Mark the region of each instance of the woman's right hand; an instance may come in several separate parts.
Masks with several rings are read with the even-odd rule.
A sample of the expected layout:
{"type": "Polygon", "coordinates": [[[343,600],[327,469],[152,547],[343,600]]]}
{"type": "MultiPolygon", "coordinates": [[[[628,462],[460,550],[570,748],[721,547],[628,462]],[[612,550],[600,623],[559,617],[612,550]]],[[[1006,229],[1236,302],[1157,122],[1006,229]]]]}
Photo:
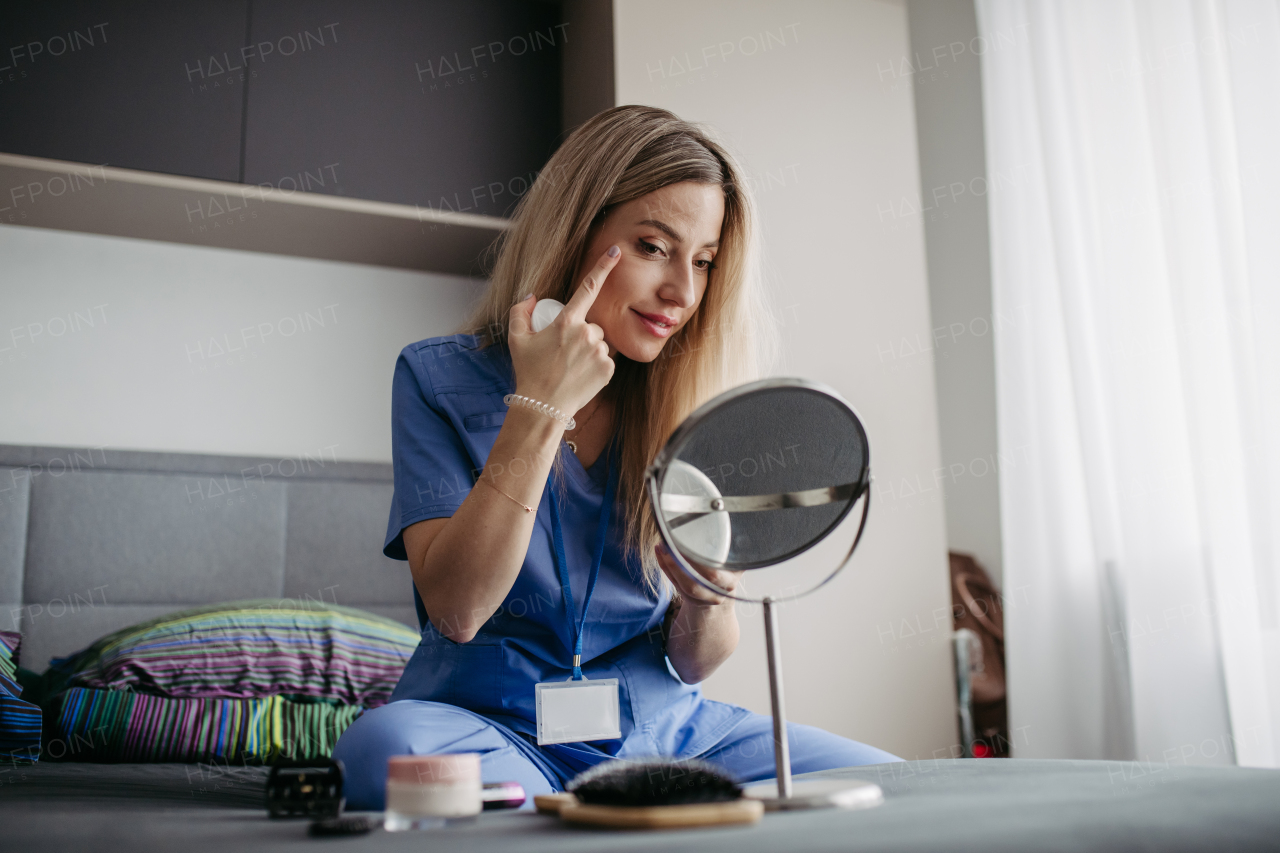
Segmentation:
{"type": "Polygon", "coordinates": [[[513,306],[510,312],[508,340],[516,381],[516,393],[556,407],[570,416],[574,415],[610,382],[615,368],[601,327],[586,321],[585,317],[622,253],[614,245],[601,256],[556,319],[539,333],[532,332],[532,315],[536,302],[531,296],[513,306]]]}

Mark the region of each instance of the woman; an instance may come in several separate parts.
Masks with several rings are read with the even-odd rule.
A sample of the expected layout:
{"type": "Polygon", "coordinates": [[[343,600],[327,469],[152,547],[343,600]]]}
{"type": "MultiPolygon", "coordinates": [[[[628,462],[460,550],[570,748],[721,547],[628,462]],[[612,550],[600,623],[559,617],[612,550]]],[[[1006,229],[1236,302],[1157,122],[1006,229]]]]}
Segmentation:
{"type": "MultiPolygon", "coordinates": [[[[695,127],[660,109],[625,105],[599,114],[568,137],[523,199],[497,257],[490,288],[468,327],[482,332],[430,339],[405,347],[397,363],[393,389],[394,498],[384,553],[409,562],[423,637],[388,704],[363,714],[342,734],[334,754],[346,763],[349,807],[380,810],[389,755],[479,751],[485,781],[517,780],[530,795],[558,790],[577,773],[610,757],[698,757],[722,766],[744,783],[774,776],[771,718],[702,697],[699,685],[735,650],[739,634],[733,604],[687,578],[661,545],[643,487],[643,470],[672,431],[699,403],[755,375],[765,328],[752,269],[753,215],[741,176],[729,156],[695,127]],[[618,738],[540,745],[535,684],[617,678],[618,738]],[[568,304],[551,326],[535,334],[530,327],[535,300],[548,297],[568,304]]],[[[796,773],[899,759],[885,752],[808,726],[788,724],[792,767],[796,773]]],[[[721,589],[733,590],[733,573],[707,571],[721,589]]]]}

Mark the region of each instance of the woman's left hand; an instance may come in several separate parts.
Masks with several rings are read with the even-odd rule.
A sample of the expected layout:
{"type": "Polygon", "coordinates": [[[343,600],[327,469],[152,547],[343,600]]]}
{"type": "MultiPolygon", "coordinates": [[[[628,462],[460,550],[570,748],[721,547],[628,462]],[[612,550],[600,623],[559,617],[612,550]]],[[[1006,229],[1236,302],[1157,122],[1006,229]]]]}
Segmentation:
{"type": "MultiPolygon", "coordinates": [[[[712,606],[724,603],[729,600],[724,596],[717,594],[688,575],[668,549],[665,544],[660,542],[655,549],[659,566],[678,591],[683,600],[698,606],[712,606]]],[[[742,573],[706,567],[686,558],[686,562],[691,565],[711,583],[727,592],[734,592],[742,573]]]]}
{"type": "MultiPolygon", "coordinates": [[[[678,591],[679,602],[667,636],[666,652],[672,666],[682,681],[689,684],[699,683],[707,678],[732,654],[738,643],[739,629],[733,600],[708,588],[686,573],[672,553],[661,543],[655,548],[659,566],[678,591]]],[[[729,593],[734,592],[740,580],[740,572],[713,569],[687,560],[710,583],[729,593]]]]}

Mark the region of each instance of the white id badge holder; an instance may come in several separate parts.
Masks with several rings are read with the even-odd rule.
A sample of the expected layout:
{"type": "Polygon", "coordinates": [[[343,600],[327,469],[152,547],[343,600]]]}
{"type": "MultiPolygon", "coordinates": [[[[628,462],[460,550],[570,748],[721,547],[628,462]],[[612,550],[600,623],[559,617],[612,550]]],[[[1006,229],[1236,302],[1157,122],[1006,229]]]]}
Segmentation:
{"type": "Polygon", "coordinates": [[[535,687],[536,705],[537,741],[539,745],[613,739],[621,738],[618,678],[593,680],[576,680],[537,683],[535,687]]]}

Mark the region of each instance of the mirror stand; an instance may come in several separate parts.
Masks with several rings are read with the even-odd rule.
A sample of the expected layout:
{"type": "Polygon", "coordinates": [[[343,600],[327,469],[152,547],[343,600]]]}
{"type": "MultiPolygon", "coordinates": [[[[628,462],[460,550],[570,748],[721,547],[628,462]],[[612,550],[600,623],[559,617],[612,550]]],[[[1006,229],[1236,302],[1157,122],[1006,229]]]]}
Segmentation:
{"type": "Polygon", "coordinates": [[[872,807],[884,802],[880,787],[872,783],[849,780],[805,780],[793,783],[786,726],[776,604],[772,597],[767,596],[762,599],[773,723],[776,787],[766,784],[750,786],[743,791],[746,796],[761,800],[769,811],[795,810],[838,807],[852,809],[872,807]]]}
{"type": "Polygon", "coordinates": [[[777,778],[777,798],[784,800],[792,796],[792,784],[782,681],[782,672],[778,646],[778,627],[773,597],[767,596],[762,601],[765,626],[767,661],[769,675],[774,738],[775,763],[777,778]]]}

